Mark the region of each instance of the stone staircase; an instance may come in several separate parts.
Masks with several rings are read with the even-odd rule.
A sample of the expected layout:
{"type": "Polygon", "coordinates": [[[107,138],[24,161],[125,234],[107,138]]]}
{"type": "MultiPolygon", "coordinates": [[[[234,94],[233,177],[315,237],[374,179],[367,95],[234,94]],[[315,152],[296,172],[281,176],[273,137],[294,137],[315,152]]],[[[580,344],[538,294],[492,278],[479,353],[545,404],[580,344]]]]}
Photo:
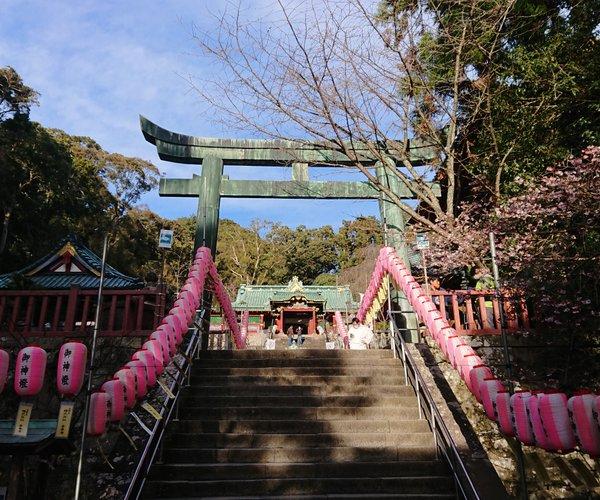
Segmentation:
{"type": "Polygon", "coordinates": [[[419,420],[416,398],[411,388],[405,385],[400,363],[385,350],[353,351],[296,349],[264,351],[206,351],[193,367],[192,383],[181,403],[178,421],[171,421],[161,463],[153,465],[142,498],[200,498],[221,497],[238,498],[293,497],[316,498],[455,498],[453,482],[445,464],[436,458],[433,436],[425,420],[419,420]]]}

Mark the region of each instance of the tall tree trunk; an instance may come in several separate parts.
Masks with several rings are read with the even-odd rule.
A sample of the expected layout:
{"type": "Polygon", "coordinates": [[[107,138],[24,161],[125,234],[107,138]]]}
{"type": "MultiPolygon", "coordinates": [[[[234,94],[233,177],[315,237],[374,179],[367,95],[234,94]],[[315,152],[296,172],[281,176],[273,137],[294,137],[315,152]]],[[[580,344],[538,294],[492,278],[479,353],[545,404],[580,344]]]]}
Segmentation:
{"type": "Polygon", "coordinates": [[[12,206],[5,211],[2,223],[2,230],[0,236],[0,255],[4,252],[6,245],[8,233],[8,228],[10,220],[12,213],[12,206]]]}

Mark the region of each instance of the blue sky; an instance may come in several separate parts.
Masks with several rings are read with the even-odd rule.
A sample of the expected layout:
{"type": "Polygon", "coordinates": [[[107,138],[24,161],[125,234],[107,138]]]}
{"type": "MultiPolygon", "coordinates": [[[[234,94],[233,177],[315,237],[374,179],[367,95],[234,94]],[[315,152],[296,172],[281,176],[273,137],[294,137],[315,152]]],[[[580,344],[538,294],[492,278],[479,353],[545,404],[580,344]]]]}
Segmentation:
{"type": "MultiPolygon", "coordinates": [[[[223,137],[242,137],[241,132],[225,129],[189,85],[188,78],[219,70],[200,56],[191,34],[192,22],[205,30],[213,24],[211,14],[224,8],[229,2],[204,0],[134,1],[1,0],[0,5],[0,65],[12,65],[28,84],[41,93],[40,106],[32,110],[32,118],[49,127],[60,128],[71,134],[92,136],[107,150],[140,157],[154,162],[163,173],[171,177],[190,177],[199,171],[199,166],[174,164],[160,161],[153,146],[145,141],[139,129],[138,115],[142,114],[167,129],[193,135],[223,137]]],[[[221,216],[246,225],[253,219],[266,219],[294,226],[302,224],[312,227],[328,224],[338,226],[342,220],[362,215],[378,214],[377,203],[372,201],[227,200],[222,201],[221,216]]],[[[146,195],[142,202],[161,215],[172,218],[195,213],[196,199],[161,198],[154,192],[146,195]]],[[[284,168],[259,169],[232,166],[226,173],[233,178],[247,179],[272,178],[287,179],[292,174],[284,168]]],[[[360,174],[314,169],[310,176],[315,180],[363,179],[360,174]]],[[[241,2],[250,7],[253,15],[275,15],[276,5],[272,0],[241,2]]]]}

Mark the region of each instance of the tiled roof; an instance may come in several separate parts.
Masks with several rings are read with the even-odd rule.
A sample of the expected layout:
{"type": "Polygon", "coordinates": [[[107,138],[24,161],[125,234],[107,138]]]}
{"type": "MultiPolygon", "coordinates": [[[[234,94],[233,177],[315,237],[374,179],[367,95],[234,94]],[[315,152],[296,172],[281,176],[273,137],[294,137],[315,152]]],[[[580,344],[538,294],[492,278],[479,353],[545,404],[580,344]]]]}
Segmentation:
{"type": "MultiPolygon", "coordinates": [[[[71,235],[62,239],[48,254],[22,269],[6,274],[0,275],[0,289],[8,287],[13,275],[18,274],[25,276],[36,288],[47,289],[67,289],[74,285],[79,286],[83,289],[89,289],[98,288],[100,279],[101,258],[85,245],[75,236],[71,235]],[[74,252],[73,259],[83,272],[56,272],[47,268],[61,257],[61,252],[68,244],[74,252]]],[[[125,275],[107,264],[105,268],[105,278],[104,287],[110,289],[136,289],[141,288],[145,285],[142,280],[125,275]]]]}
{"type": "Polygon", "coordinates": [[[352,298],[349,286],[326,286],[304,285],[295,278],[287,285],[241,285],[233,306],[235,310],[266,311],[271,311],[273,302],[286,302],[295,297],[302,297],[309,302],[322,302],[325,311],[345,310],[347,308],[353,311],[357,309],[358,305],[352,298]]]}

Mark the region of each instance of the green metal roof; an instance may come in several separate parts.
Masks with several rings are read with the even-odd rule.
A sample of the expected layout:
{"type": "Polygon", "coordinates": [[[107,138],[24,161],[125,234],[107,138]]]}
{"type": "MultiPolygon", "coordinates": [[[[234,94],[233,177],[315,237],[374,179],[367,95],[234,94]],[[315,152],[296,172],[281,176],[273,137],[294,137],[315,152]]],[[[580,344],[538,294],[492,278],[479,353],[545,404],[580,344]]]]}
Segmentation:
{"type": "MultiPolygon", "coordinates": [[[[0,275],[0,289],[8,288],[14,275],[23,275],[35,288],[44,289],[68,289],[75,284],[83,289],[94,289],[99,287],[101,264],[101,258],[90,249],[77,237],[73,235],[69,235],[58,242],[51,252],[29,265],[19,270],[9,273],[0,275]],[[78,268],[79,272],[58,272],[52,269],[63,257],[66,253],[70,253],[72,261],[78,268]]],[[[104,287],[108,289],[136,289],[143,288],[144,284],[142,280],[125,275],[107,264],[105,268],[105,278],[104,287]]]]}
{"type": "Polygon", "coordinates": [[[234,309],[240,311],[244,310],[255,311],[270,311],[274,302],[287,302],[294,298],[301,298],[309,302],[319,302],[323,304],[324,311],[331,312],[338,310],[357,310],[358,304],[353,300],[349,286],[327,286],[305,285],[295,277],[286,285],[250,285],[244,284],[240,286],[236,299],[233,305],[234,309]]]}

